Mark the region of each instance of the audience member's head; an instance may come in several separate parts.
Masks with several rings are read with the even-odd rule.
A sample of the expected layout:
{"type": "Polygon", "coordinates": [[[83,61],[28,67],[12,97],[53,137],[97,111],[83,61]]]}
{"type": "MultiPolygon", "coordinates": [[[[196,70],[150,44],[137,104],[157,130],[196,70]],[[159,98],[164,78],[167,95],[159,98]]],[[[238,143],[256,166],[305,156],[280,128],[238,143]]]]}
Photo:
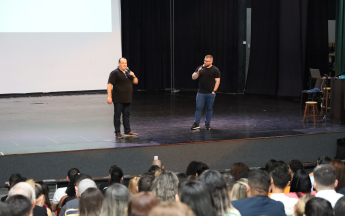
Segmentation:
{"type": "Polygon", "coordinates": [[[128,188],[128,189],[132,195],[136,194],[138,192],[137,190],[138,186],[138,182],[140,178],[139,176],[136,176],[132,178],[129,183],[128,188]]]}
{"type": "Polygon", "coordinates": [[[157,198],[153,193],[149,192],[138,192],[140,193],[133,195],[128,203],[128,216],[148,216],[149,213],[152,208],[159,204],[159,200],[157,198]]]}
{"type": "Polygon", "coordinates": [[[38,184],[39,183],[34,183],[35,192],[36,198],[36,205],[43,207],[45,199],[45,196],[44,191],[42,185],[38,184]]]}
{"type": "Polygon", "coordinates": [[[343,216],[345,213],[345,195],[344,197],[340,198],[336,203],[334,207],[334,216],[343,216]]]}
{"type": "Polygon", "coordinates": [[[246,172],[249,173],[250,171],[249,167],[244,163],[242,162],[236,162],[238,163],[234,163],[231,168],[230,173],[235,176],[235,179],[236,181],[240,179],[240,176],[241,174],[246,172]]]}
{"type": "Polygon", "coordinates": [[[289,182],[291,179],[291,175],[289,171],[286,166],[278,166],[270,173],[271,181],[271,182],[273,193],[275,193],[275,189],[282,190],[284,190],[286,186],[287,187],[289,182]]]}
{"type": "Polygon", "coordinates": [[[316,197],[311,199],[306,203],[305,210],[305,215],[308,216],[333,216],[333,210],[330,202],[322,198],[320,198],[316,197]]]}
{"type": "Polygon", "coordinates": [[[179,185],[178,200],[188,205],[194,212],[196,216],[215,216],[218,214],[217,213],[214,209],[214,205],[213,200],[210,193],[208,191],[207,187],[204,183],[197,181],[184,181],[179,185]]]}
{"type": "Polygon", "coordinates": [[[117,166],[113,166],[112,170],[111,168],[109,183],[109,187],[110,186],[114,183],[121,183],[123,179],[124,174],[123,173],[122,169],[121,168],[117,166]]]}
{"type": "Polygon", "coordinates": [[[35,191],[28,183],[24,182],[19,182],[10,189],[8,196],[9,197],[16,195],[22,195],[26,197],[30,200],[31,203],[35,205],[36,202],[35,197],[35,191]]]}
{"type": "Polygon", "coordinates": [[[15,185],[15,184],[19,182],[20,179],[22,179],[22,176],[18,173],[14,173],[16,174],[13,174],[10,176],[8,184],[9,188],[10,188],[15,185]]]}
{"type": "Polygon", "coordinates": [[[336,178],[338,182],[337,187],[336,185],[335,189],[337,192],[341,189],[345,187],[345,167],[344,163],[341,160],[335,159],[330,162],[330,164],[333,168],[334,166],[336,178]]]}
{"type": "Polygon", "coordinates": [[[216,212],[220,215],[230,214],[230,210],[234,207],[232,207],[226,184],[222,176],[218,171],[214,170],[205,170],[199,177],[199,181],[203,182],[207,187],[213,199],[214,203],[214,208],[216,212]]]}
{"type": "Polygon", "coordinates": [[[153,165],[149,168],[148,172],[155,173],[156,170],[159,169],[159,166],[155,165],[153,165]]]}
{"type": "Polygon", "coordinates": [[[122,216],[126,215],[127,211],[127,205],[129,200],[131,196],[130,192],[125,186],[121,184],[115,183],[107,189],[105,193],[105,197],[102,204],[101,215],[99,216],[110,216],[108,215],[115,216],[122,216]]]}
{"type": "Polygon", "coordinates": [[[268,196],[268,193],[270,185],[270,179],[268,174],[267,173],[267,172],[259,170],[255,170],[250,173],[248,177],[247,196],[249,197],[264,196],[268,196]]]}
{"type": "Polygon", "coordinates": [[[154,175],[151,173],[146,173],[142,175],[141,176],[138,182],[138,192],[151,191],[152,182],[154,181],[154,175]]]}
{"type": "MultiPolygon", "coordinates": [[[[31,201],[26,197],[22,195],[15,195],[8,197],[6,201],[11,212],[12,216],[28,216],[31,214],[32,208],[33,207],[31,201]]],[[[0,213],[2,210],[2,208],[0,208],[0,213]]],[[[9,216],[6,214],[4,214],[4,216],[9,216]]],[[[1,213],[0,215],[2,215],[1,213]]]]}
{"type": "Polygon", "coordinates": [[[265,169],[268,173],[268,169],[269,170],[271,165],[276,162],[278,162],[276,160],[272,159],[270,159],[270,160],[266,162],[264,170],[265,169]]]}
{"type": "Polygon", "coordinates": [[[222,174],[223,179],[224,179],[227,186],[228,191],[230,194],[233,187],[236,182],[235,177],[231,174],[228,172],[226,172],[222,174]]]}
{"type": "Polygon", "coordinates": [[[295,172],[296,174],[297,170],[303,170],[304,168],[303,163],[300,161],[296,159],[294,159],[290,161],[289,166],[289,170],[291,174],[291,176],[292,178],[295,172]]]}
{"type": "MultiPolygon", "coordinates": [[[[6,203],[2,202],[0,202],[0,216],[13,216],[11,212],[10,208],[6,203]]],[[[25,214],[24,216],[26,216],[25,214]]]]}
{"type": "Polygon", "coordinates": [[[197,167],[199,162],[195,161],[191,161],[187,167],[186,171],[186,175],[189,176],[189,175],[193,175],[195,176],[197,172],[197,167]]]}
{"type": "Polygon", "coordinates": [[[309,175],[305,170],[298,170],[294,175],[290,185],[290,192],[295,192],[299,198],[302,195],[299,193],[310,193],[311,189],[311,183],[309,175]]]}
{"type": "Polygon", "coordinates": [[[181,173],[177,174],[177,175],[179,182],[179,183],[187,180],[188,176],[184,173],[181,173]]]}
{"type": "Polygon", "coordinates": [[[73,178],[75,177],[73,176],[80,174],[80,171],[76,168],[72,168],[68,171],[67,176],[67,181],[70,181],[72,177],[73,178]]]}
{"type": "Polygon", "coordinates": [[[95,182],[93,180],[89,179],[82,179],[84,180],[80,181],[77,189],[77,197],[80,198],[81,198],[81,195],[89,188],[97,188],[97,186],[95,182]]]}
{"type": "Polygon", "coordinates": [[[159,204],[152,209],[149,214],[149,216],[163,216],[161,215],[168,216],[195,216],[194,212],[185,204],[180,202],[175,202],[172,201],[168,202],[163,202],[159,204]]]}
{"type": "Polygon", "coordinates": [[[337,182],[335,174],[335,169],[330,165],[322,165],[315,167],[313,171],[314,175],[314,180],[315,178],[314,184],[314,188],[317,190],[315,191],[326,190],[335,190],[333,189],[337,186],[337,182]]]}
{"type": "Polygon", "coordinates": [[[47,207],[51,210],[51,203],[49,199],[49,191],[50,193],[49,187],[45,184],[40,185],[42,186],[44,197],[44,204],[48,206],[47,207]]]}
{"type": "Polygon", "coordinates": [[[178,180],[177,175],[170,171],[163,170],[163,172],[153,181],[152,186],[152,193],[161,201],[175,201],[175,196],[178,192],[178,180]]]}
{"type": "Polygon", "coordinates": [[[284,161],[279,161],[272,163],[272,164],[269,168],[267,172],[267,173],[271,173],[276,167],[283,166],[287,167],[289,169],[287,165],[284,161]]]}
{"type": "Polygon", "coordinates": [[[294,215],[297,216],[303,216],[305,212],[305,206],[307,202],[311,199],[315,197],[316,196],[309,194],[307,194],[303,196],[299,198],[299,199],[295,206],[294,211],[294,215]]]}
{"type": "MultiPolygon", "coordinates": [[[[102,193],[97,187],[95,188],[90,187],[87,189],[81,194],[79,204],[79,216],[96,216],[100,215],[100,211],[102,206],[102,202],[104,197],[102,193]]],[[[80,183],[80,187],[82,185],[84,181],[92,181],[88,179],[85,179],[80,183]]]]}
{"type": "Polygon", "coordinates": [[[197,176],[199,176],[205,171],[209,169],[208,165],[206,163],[200,162],[199,162],[197,166],[197,176]]]}
{"type": "Polygon", "coordinates": [[[86,174],[78,174],[80,175],[76,175],[75,178],[75,186],[78,187],[80,182],[85,179],[92,179],[92,177],[86,174]]]}
{"type": "Polygon", "coordinates": [[[240,180],[236,181],[236,182],[233,187],[231,191],[231,195],[230,196],[232,201],[237,200],[239,200],[247,197],[247,193],[248,179],[242,178],[240,180]]]}
{"type": "Polygon", "coordinates": [[[332,159],[326,156],[322,156],[318,158],[316,162],[317,162],[317,166],[325,164],[331,164],[329,163],[333,160],[332,159]]]}
{"type": "Polygon", "coordinates": [[[154,175],[156,179],[161,173],[162,173],[163,169],[159,168],[155,170],[154,175]]]}
{"type": "Polygon", "coordinates": [[[151,166],[156,165],[160,168],[163,169],[164,169],[164,167],[161,161],[162,160],[157,160],[159,159],[155,160],[154,160],[151,165],[151,166]]]}

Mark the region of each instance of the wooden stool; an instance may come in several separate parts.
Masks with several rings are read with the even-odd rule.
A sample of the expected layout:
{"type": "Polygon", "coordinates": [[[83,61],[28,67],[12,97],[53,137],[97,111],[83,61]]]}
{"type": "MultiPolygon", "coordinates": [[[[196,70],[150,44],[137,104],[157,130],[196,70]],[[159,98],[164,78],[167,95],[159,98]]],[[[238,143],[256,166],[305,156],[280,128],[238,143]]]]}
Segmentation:
{"type": "Polygon", "coordinates": [[[303,119],[303,123],[306,120],[308,120],[308,118],[313,117],[314,122],[315,124],[315,118],[316,116],[319,121],[319,116],[317,106],[317,102],[313,101],[307,101],[305,107],[305,109],[303,119]],[[312,108],[312,115],[310,115],[310,108],[312,108]]]}
{"type": "Polygon", "coordinates": [[[330,95],[331,87],[326,87],[324,88],[323,89],[323,97],[321,110],[321,114],[322,114],[324,109],[325,109],[327,115],[327,110],[330,110],[330,107],[328,105],[328,100],[330,95]]]}

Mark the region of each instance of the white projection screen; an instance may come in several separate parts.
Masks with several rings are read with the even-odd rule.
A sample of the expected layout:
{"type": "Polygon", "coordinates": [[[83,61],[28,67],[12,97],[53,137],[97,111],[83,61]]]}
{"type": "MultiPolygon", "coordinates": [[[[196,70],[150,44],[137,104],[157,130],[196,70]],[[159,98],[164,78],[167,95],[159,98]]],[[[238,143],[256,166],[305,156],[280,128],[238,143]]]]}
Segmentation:
{"type": "Polygon", "coordinates": [[[109,73],[117,67],[117,60],[122,56],[121,39],[120,0],[0,0],[0,94],[47,92],[76,91],[106,89],[109,73]]]}

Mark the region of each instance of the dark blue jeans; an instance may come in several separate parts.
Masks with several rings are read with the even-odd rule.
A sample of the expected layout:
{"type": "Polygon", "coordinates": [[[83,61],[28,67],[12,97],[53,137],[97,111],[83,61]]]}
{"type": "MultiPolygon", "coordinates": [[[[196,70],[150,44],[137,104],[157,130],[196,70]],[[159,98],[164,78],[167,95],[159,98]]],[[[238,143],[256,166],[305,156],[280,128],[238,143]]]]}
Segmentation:
{"type": "Polygon", "coordinates": [[[126,134],[131,132],[130,125],[130,120],[129,122],[130,114],[130,103],[113,103],[114,105],[114,121],[115,133],[120,133],[121,121],[120,122],[121,117],[121,113],[122,115],[124,129],[124,133],[126,134]]]}
{"type": "Polygon", "coordinates": [[[213,112],[213,105],[216,95],[217,94],[208,93],[210,94],[197,93],[196,100],[196,107],[195,118],[194,122],[198,124],[200,123],[201,116],[204,105],[206,105],[206,111],[205,124],[210,124],[213,112]]]}

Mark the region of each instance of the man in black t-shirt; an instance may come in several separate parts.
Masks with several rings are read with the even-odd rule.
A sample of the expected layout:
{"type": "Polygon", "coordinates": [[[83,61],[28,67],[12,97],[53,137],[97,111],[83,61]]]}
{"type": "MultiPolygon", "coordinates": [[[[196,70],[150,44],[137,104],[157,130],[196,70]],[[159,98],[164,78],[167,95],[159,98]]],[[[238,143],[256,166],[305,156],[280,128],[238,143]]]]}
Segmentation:
{"type": "Polygon", "coordinates": [[[216,92],[219,86],[220,82],[220,72],[217,67],[212,65],[213,61],[213,55],[206,55],[204,60],[204,64],[198,67],[192,75],[192,79],[195,80],[199,78],[199,88],[196,99],[196,109],[194,122],[191,128],[193,130],[200,129],[199,125],[203,108],[205,104],[206,106],[205,129],[210,131],[210,124],[213,112],[213,104],[216,96],[216,92]]]}
{"type": "Polygon", "coordinates": [[[123,138],[120,131],[121,121],[120,123],[121,113],[123,117],[123,123],[125,136],[137,136],[138,134],[132,132],[130,128],[130,124],[129,120],[130,114],[130,105],[132,101],[132,96],[133,88],[132,84],[138,84],[138,80],[134,73],[127,68],[127,59],[123,57],[119,59],[118,68],[111,72],[108,80],[107,91],[108,96],[107,101],[108,104],[114,103],[114,125],[115,129],[116,137],[120,139],[123,138]]]}

